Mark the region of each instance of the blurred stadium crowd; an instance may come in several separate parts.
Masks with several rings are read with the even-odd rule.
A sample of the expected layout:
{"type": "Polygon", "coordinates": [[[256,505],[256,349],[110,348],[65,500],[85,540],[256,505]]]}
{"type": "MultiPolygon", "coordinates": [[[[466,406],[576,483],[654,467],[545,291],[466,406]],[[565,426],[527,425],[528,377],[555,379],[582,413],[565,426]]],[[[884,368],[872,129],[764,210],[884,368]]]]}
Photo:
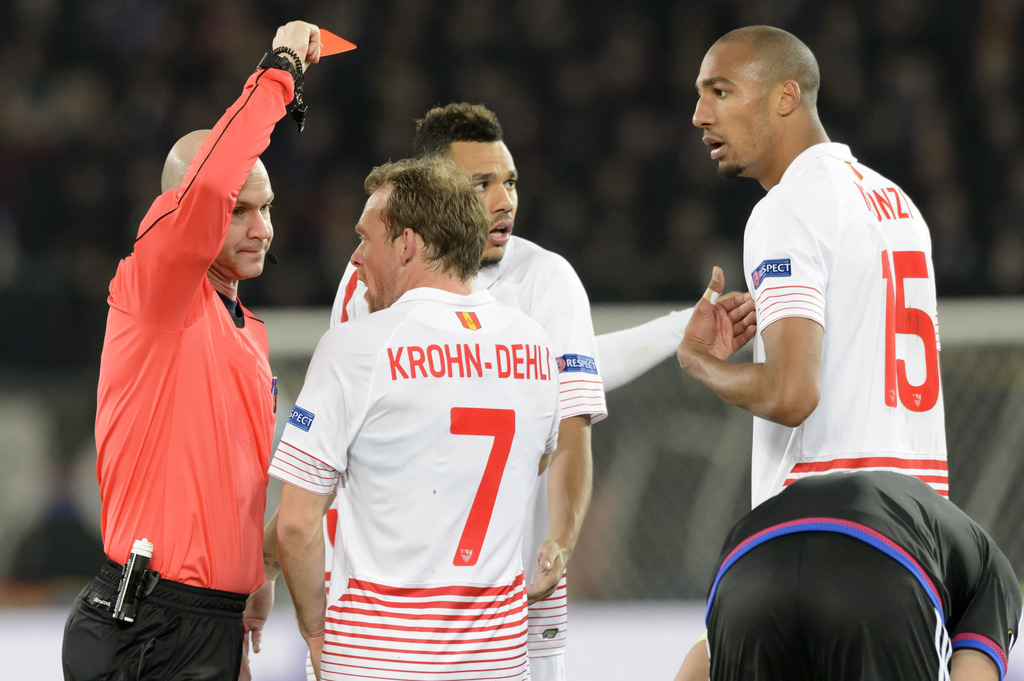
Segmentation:
{"type": "Polygon", "coordinates": [[[119,258],[128,253],[140,218],[157,191],[164,153],[179,135],[214,122],[259,60],[280,20],[300,17],[328,27],[360,45],[355,52],[328,58],[311,74],[306,90],[309,125],[301,136],[285,120],[266,159],[276,193],[274,250],[283,262],[241,290],[249,307],[328,305],[355,241],[351,230],[363,200],[362,179],[372,166],[407,154],[414,120],[431,106],[461,99],[485,103],[499,113],[522,177],[518,232],[565,255],[575,265],[594,302],[686,300],[702,289],[712,262],[723,263],[733,285],[740,285],[739,252],[745,216],[762,191],[753,181],[721,182],[690,120],[695,99],[693,84],[702,56],[716,36],[737,25],[771,22],[802,37],[820,58],[823,84],[819,109],[832,139],[849,143],[857,156],[903,184],[932,224],[940,296],[1024,294],[1024,172],[1021,56],[1024,3],[1014,0],[929,2],[925,0],[742,1],[598,0],[334,0],[304,3],[231,0],[9,0],[0,9],[0,93],[0,305],[7,320],[0,355],[10,366],[66,367],[95,366],[102,333],[107,285],[119,258]]]}

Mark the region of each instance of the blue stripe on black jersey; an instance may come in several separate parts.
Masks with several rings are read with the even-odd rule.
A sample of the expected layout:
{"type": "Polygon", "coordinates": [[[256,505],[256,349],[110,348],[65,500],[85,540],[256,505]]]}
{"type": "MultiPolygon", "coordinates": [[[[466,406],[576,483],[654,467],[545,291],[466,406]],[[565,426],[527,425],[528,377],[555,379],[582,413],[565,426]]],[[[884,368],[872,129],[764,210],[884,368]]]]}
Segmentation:
{"type": "Polygon", "coordinates": [[[707,624],[712,604],[720,581],[729,568],[740,558],[752,549],[772,539],[791,534],[803,532],[833,532],[846,535],[864,542],[878,549],[907,568],[924,589],[936,611],[940,614],[944,623],[945,617],[940,597],[932,581],[912,556],[890,539],[870,527],[850,521],[833,518],[817,517],[796,520],[774,525],[753,535],[742,542],[725,558],[717,573],[708,598],[705,615],[705,623],[707,624]]]}
{"type": "Polygon", "coordinates": [[[987,637],[975,634],[960,634],[953,638],[952,643],[953,650],[968,648],[977,650],[988,655],[996,664],[999,670],[999,679],[1002,680],[1006,674],[1007,664],[1007,659],[1001,646],[987,637]]]}

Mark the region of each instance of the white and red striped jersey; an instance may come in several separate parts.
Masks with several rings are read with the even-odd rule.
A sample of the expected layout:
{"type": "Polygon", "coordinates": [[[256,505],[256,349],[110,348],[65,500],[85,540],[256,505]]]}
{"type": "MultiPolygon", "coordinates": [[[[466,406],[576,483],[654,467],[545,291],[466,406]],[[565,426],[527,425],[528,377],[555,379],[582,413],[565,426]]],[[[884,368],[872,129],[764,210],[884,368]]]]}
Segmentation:
{"type": "Polygon", "coordinates": [[[526,602],[521,549],[523,521],[542,455],[555,450],[560,412],[555,356],[541,327],[514,308],[496,302],[486,290],[463,297],[427,287],[408,291],[391,307],[327,331],[318,345],[271,466],[271,475],[316,494],[330,494],[344,474],[345,488],[335,522],[333,562],[322,664],[323,679],[528,679],[526,602]]]}
{"type": "MultiPolygon", "coordinates": [[[[607,411],[588,296],[572,266],[561,256],[520,237],[511,236],[501,261],[482,269],[474,281],[474,290],[487,290],[499,301],[517,308],[539,323],[551,340],[551,345],[558,358],[562,418],[589,414],[592,424],[607,416],[607,411]]],[[[530,656],[543,656],[564,653],[567,622],[565,587],[564,582],[552,597],[530,607],[530,656]]],[[[535,566],[537,549],[548,535],[548,517],[545,474],[535,488],[523,543],[523,559],[529,584],[535,566]]],[[[331,326],[369,315],[364,296],[366,288],[357,278],[355,268],[349,264],[338,291],[332,311],[331,326]]]]}
{"type": "Polygon", "coordinates": [[[818,408],[799,426],[792,428],[754,417],[751,502],[756,505],[800,477],[847,470],[889,470],[915,475],[948,497],[948,481],[943,399],[938,364],[939,342],[936,293],[929,229],[917,208],[899,186],[856,161],[845,144],[825,143],[808,148],[793,161],[781,179],[755,207],[746,226],[743,258],[748,288],[754,297],[757,313],[754,362],[765,361],[761,335],[775,320],[795,316],[812,319],[824,327],[818,408]]]}

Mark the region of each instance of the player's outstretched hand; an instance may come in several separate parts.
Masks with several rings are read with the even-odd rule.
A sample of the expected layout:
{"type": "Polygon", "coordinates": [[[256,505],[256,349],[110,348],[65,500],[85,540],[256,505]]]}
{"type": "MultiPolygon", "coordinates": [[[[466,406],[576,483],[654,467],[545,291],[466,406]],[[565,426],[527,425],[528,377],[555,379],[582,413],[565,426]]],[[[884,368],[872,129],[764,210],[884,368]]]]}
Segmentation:
{"type": "Polygon", "coordinates": [[[530,584],[527,588],[527,597],[529,605],[542,600],[553,594],[564,572],[566,564],[565,550],[552,540],[547,540],[539,546],[537,564],[530,584]]]}
{"type": "Polygon", "coordinates": [[[677,351],[677,358],[684,371],[699,357],[710,355],[724,361],[749,341],[755,333],[755,316],[753,302],[748,295],[732,295],[718,299],[724,287],[724,276],[720,267],[714,266],[710,283],[702,298],[695,307],[677,351]]]}
{"type": "Polygon", "coordinates": [[[283,26],[279,27],[273,41],[273,48],[286,47],[295,51],[301,57],[303,74],[310,63],[318,63],[321,49],[320,30],[316,25],[301,21],[293,21],[283,26]]]}

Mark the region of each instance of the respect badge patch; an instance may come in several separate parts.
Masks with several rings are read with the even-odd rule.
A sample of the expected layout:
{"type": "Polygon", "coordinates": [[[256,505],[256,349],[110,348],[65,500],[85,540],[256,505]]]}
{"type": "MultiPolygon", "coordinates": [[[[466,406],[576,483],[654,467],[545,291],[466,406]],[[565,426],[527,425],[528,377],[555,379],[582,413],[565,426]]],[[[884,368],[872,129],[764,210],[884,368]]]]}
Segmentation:
{"type": "Polygon", "coordinates": [[[308,433],[315,417],[314,414],[295,405],[292,409],[288,419],[288,423],[293,425],[308,433]]]}
{"type": "Polygon", "coordinates": [[[751,274],[752,283],[755,290],[759,287],[764,280],[769,277],[787,277],[791,276],[791,262],[789,258],[783,259],[772,259],[763,261],[751,274]]]}
{"type": "Polygon", "coordinates": [[[556,358],[557,369],[559,373],[576,372],[588,373],[596,375],[598,373],[595,359],[588,356],[576,354],[566,354],[556,358]]]}

